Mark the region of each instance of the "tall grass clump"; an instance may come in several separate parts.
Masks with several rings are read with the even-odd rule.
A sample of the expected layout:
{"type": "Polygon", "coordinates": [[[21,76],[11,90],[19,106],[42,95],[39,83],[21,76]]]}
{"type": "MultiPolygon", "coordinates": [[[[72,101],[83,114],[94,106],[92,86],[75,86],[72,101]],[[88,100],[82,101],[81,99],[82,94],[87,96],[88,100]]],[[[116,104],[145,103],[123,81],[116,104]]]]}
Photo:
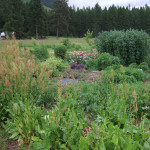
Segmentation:
{"type": "Polygon", "coordinates": [[[12,41],[8,44],[3,46],[2,52],[1,50],[0,53],[0,121],[4,120],[7,115],[6,112],[6,108],[8,104],[13,98],[14,96],[18,94],[18,95],[27,97],[34,98],[43,93],[48,89],[46,82],[50,79],[49,78],[51,71],[46,72],[46,67],[44,66],[43,68],[39,69],[39,67],[35,62],[34,56],[31,56],[30,52],[29,50],[19,49],[18,44],[14,41],[12,41]]]}
{"type": "Polygon", "coordinates": [[[149,49],[149,45],[148,41],[150,37],[149,36],[148,34],[143,31],[133,30],[127,30],[126,32],[122,31],[112,31],[108,32],[108,31],[101,33],[99,33],[99,35],[95,41],[96,43],[97,48],[99,52],[107,52],[113,55],[117,56],[121,58],[123,64],[128,65],[132,63],[136,63],[139,64],[143,62],[148,54],[149,54],[148,49],[149,49]]]}

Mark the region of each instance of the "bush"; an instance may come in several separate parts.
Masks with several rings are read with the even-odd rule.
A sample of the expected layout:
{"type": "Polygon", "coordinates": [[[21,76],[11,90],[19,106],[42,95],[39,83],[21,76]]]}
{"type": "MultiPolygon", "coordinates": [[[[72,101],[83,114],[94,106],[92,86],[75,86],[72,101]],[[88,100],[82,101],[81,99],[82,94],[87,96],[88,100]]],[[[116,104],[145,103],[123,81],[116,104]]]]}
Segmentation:
{"type": "Polygon", "coordinates": [[[146,33],[142,31],[134,30],[127,30],[126,32],[120,31],[112,31],[108,32],[108,31],[101,33],[99,35],[95,41],[97,48],[99,52],[107,52],[113,55],[120,57],[122,62],[127,65],[132,64],[130,63],[135,63],[139,64],[144,61],[145,58],[148,54],[148,47],[149,47],[148,43],[149,35],[146,33]]]}
{"type": "Polygon", "coordinates": [[[146,72],[149,71],[149,67],[147,63],[145,62],[141,63],[138,67],[140,69],[141,69],[146,72]]]}
{"type": "Polygon", "coordinates": [[[86,63],[86,67],[89,69],[87,70],[97,70],[98,68],[98,59],[90,59],[92,60],[88,60],[86,63]]]}
{"type": "Polygon", "coordinates": [[[62,44],[68,48],[71,48],[71,43],[69,39],[63,39],[62,42],[62,44]]]}
{"type": "Polygon", "coordinates": [[[58,58],[51,56],[53,57],[51,57],[44,62],[42,63],[41,64],[42,68],[45,64],[48,72],[48,70],[51,70],[53,71],[54,72],[50,75],[54,77],[55,76],[59,76],[60,72],[64,71],[64,64],[62,60],[63,59],[58,58]]]}
{"type": "Polygon", "coordinates": [[[122,82],[133,83],[137,81],[144,81],[145,77],[145,73],[141,70],[137,68],[124,67],[119,65],[118,66],[114,65],[109,67],[103,72],[103,77],[106,82],[109,81],[113,82],[118,83],[122,82]]]}
{"type": "Polygon", "coordinates": [[[57,45],[59,46],[55,46],[54,51],[56,57],[60,57],[60,58],[64,59],[67,51],[67,48],[63,45],[57,45]]]}
{"type": "Polygon", "coordinates": [[[36,56],[36,59],[37,57],[40,61],[44,61],[49,57],[49,53],[47,47],[48,46],[46,46],[42,44],[34,44],[33,49],[31,52],[36,56]]]}
{"type": "Polygon", "coordinates": [[[138,65],[135,63],[133,63],[128,66],[131,68],[138,68],[138,65]]]}
{"type": "Polygon", "coordinates": [[[103,53],[99,55],[98,60],[98,70],[103,70],[109,66],[113,65],[111,64],[116,64],[116,65],[120,64],[120,61],[118,57],[110,55],[109,53],[103,53]]]}
{"type": "Polygon", "coordinates": [[[145,61],[148,65],[150,69],[150,54],[148,54],[145,59],[145,61]]]}
{"type": "Polygon", "coordinates": [[[130,67],[126,68],[125,69],[125,74],[129,76],[134,76],[135,77],[137,81],[143,81],[145,76],[144,72],[142,70],[134,68],[131,69],[130,67]]]}

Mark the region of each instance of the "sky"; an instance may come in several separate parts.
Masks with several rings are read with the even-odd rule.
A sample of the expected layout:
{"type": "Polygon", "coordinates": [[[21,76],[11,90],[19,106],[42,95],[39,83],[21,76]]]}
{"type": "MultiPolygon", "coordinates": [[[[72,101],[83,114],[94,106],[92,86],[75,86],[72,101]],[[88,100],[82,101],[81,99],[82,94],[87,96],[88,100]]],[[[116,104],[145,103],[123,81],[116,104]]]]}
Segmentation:
{"type": "Polygon", "coordinates": [[[69,6],[73,6],[74,5],[76,7],[82,8],[84,7],[88,7],[90,6],[91,8],[95,6],[96,3],[98,3],[103,9],[105,6],[108,7],[114,4],[116,6],[128,6],[130,4],[131,7],[135,7],[133,6],[138,7],[145,6],[146,3],[149,7],[150,5],[150,0],[69,0],[69,6]]]}

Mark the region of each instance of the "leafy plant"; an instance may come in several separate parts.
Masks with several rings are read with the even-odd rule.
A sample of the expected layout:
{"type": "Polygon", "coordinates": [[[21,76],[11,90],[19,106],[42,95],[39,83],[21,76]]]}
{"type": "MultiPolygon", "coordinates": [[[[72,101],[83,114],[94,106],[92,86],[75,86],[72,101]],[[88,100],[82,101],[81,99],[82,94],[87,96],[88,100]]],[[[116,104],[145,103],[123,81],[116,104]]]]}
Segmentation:
{"type": "Polygon", "coordinates": [[[0,53],[0,100],[0,123],[5,120],[8,114],[5,110],[6,110],[9,103],[15,95],[19,93],[19,94],[23,96],[35,98],[42,94],[43,92],[47,90],[48,87],[46,83],[49,79],[49,77],[51,73],[51,71],[46,72],[46,68],[45,66],[40,69],[39,68],[35,63],[35,61],[34,57],[30,55],[30,51],[29,50],[25,50],[21,49],[21,51],[15,41],[11,41],[7,46],[5,44],[1,52],[0,53]]]}
{"type": "Polygon", "coordinates": [[[60,58],[64,59],[67,51],[66,47],[63,45],[58,45],[54,48],[54,52],[56,57],[60,57],[60,58]]]}
{"type": "Polygon", "coordinates": [[[69,39],[63,39],[62,42],[62,44],[68,48],[71,48],[72,45],[69,39]]]}
{"type": "Polygon", "coordinates": [[[31,51],[36,57],[37,58],[41,61],[45,61],[48,57],[49,59],[49,54],[48,50],[46,46],[42,44],[38,44],[35,42],[33,42],[33,50],[31,51]]]}
{"type": "Polygon", "coordinates": [[[30,143],[31,141],[31,137],[33,136],[40,135],[36,132],[42,127],[42,122],[45,122],[44,117],[45,113],[43,109],[43,113],[40,107],[38,107],[34,106],[32,102],[30,100],[26,100],[23,102],[19,96],[14,98],[14,102],[10,104],[8,111],[9,111],[9,119],[7,119],[6,126],[5,125],[6,130],[10,135],[11,133],[10,139],[14,139],[19,141],[20,145],[24,143],[30,143]],[[19,99],[21,100],[18,101],[18,99],[19,99]],[[17,102],[16,100],[17,99],[17,102]]]}
{"type": "Polygon", "coordinates": [[[48,72],[48,70],[52,70],[52,72],[51,76],[55,77],[53,76],[59,76],[60,72],[63,72],[65,67],[64,63],[62,59],[51,56],[51,57],[46,60],[46,61],[41,63],[42,68],[45,64],[48,72]]]}
{"type": "Polygon", "coordinates": [[[97,65],[98,70],[103,70],[109,66],[111,66],[113,64],[119,65],[120,63],[120,59],[118,57],[110,55],[109,53],[104,53],[100,54],[100,56],[98,58],[97,63],[98,67],[97,65]]]}
{"type": "Polygon", "coordinates": [[[84,38],[90,47],[92,51],[92,47],[93,49],[95,45],[94,44],[93,35],[93,31],[91,32],[90,32],[89,28],[87,32],[84,36],[84,38]]]}
{"type": "Polygon", "coordinates": [[[97,46],[97,48],[100,53],[105,52],[109,53],[112,55],[118,56],[124,64],[128,65],[132,63],[136,63],[139,64],[144,61],[145,57],[148,55],[148,51],[149,45],[148,43],[149,35],[143,31],[133,30],[127,30],[126,32],[122,31],[112,31],[108,32],[108,31],[100,33],[99,34],[99,35],[95,41],[97,46]]]}
{"type": "Polygon", "coordinates": [[[145,72],[149,71],[149,67],[147,63],[146,62],[142,62],[138,67],[138,68],[144,70],[142,71],[147,71],[145,72]]]}

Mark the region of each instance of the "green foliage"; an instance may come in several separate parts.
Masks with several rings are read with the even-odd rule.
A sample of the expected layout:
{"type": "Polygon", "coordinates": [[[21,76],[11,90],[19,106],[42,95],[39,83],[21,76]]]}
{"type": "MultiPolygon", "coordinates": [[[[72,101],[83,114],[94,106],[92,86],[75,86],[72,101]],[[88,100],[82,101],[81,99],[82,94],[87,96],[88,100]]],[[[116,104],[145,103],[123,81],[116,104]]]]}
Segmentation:
{"type": "Polygon", "coordinates": [[[60,57],[60,58],[64,59],[67,51],[67,48],[63,45],[58,45],[54,48],[54,52],[56,57],[60,57]]]}
{"type": "Polygon", "coordinates": [[[62,42],[62,44],[68,48],[71,48],[72,45],[69,39],[63,39],[62,42]]]}
{"type": "Polygon", "coordinates": [[[37,137],[36,136],[32,136],[32,139],[34,143],[31,143],[30,146],[31,147],[34,149],[42,149],[40,148],[49,149],[60,149],[58,148],[67,149],[77,149],[78,147],[80,136],[83,135],[82,131],[84,127],[86,125],[84,122],[84,112],[79,108],[75,108],[75,105],[76,101],[69,93],[68,95],[65,99],[61,99],[61,100],[56,107],[51,110],[46,117],[46,122],[47,123],[43,124],[43,129],[39,129],[38,132],[41,135],[37,137]]]}
{"type": "Polygon", "coordinates": [[[90,59],[92,60],[88,60],[86,63],[86,67],[89,69],[87,70],[97,70],[98,66],[97,68],[98,64],[98,59],[90,59]]]}
{"type": "Polygon", "coordinates": [[[119,65],[115,66],[117,65],[114,65],[109,67],[103,72],[103,76],[104,80],[114,81],[115,83],[126,82],[130,83],[138,81],[144,81],[145,77],[145,73],[141,70],[137,68],[124,67],[119,65]],[[112,74],[114,78],[110,78],[112,77],[112,74]]]}
{"type": "Polygon", "coordinates": [[[94,31],[90,32],[89,28],[87,32],[84,36],[84,38],[92,50],[92,47],[93,49],[95,45],[94,44],[93,36],[93,32],[94,31]]]}
{"type": "Polygon", "coordinates": [[[9,116],[11,118],[7,119],[6,125],[5,127],[7,132],[12,135],[11,136],[10,139],[14,139],[16,140],[18,139],[20,144],[23,144],[23,142],[28,143],[31,141],[31,136],[33,136],[38,135],[36,131],[42,127],[42,122],[45,122],[44,118],[44,114],[47,114],[39,107],[34,106],[32,102],[30,100],[26,100],[23,102],[19,96],[16,96],[13,103],[10,103],[9,110],[8,108],[9,116]]]}
{"type": "Polygon", "coordinates": [[[101,53],[98,58],[98,67],[97,65],[98,70],[103,70],[109,66],[113,65],[111,64],[116,64],[116,65],[120,64],[120,61],[118,57],[110,55],[109,53],[101,53]]]}
{"type": "Polygon", "coordinates": [[[128,66],[131,68],[138,68],[138,65],[135,63],[133,63],[128,66]]]}
{"type": "Polygon", "coordinates": [[[63,72],[65,67],[64,63],[62,59],[51,56],[51,57],[46,60],[46,61],[41,63],[41,67],[42,66],[46,65],[47,71],[52,70],[52,72],[51,76],[55,77],[53,76],[59,76],[61,71],[62,72],[63,72]]]}
{"type": "Polygon", "coordinates": [[[142,62],[138,67],[139,68],[146,72],[149,71],[149,67],[147,63],[146,62],[142,62]]]}
{"type": "Polygon", "coordinates": [[[149,54],[145,57],[145,61],[148,65],[150,69],[150,54],[149,54]]]}
{"type": "Polygon", "coordinates": [[[146,136],[146,132],[145,131],[141,139],[142,128],[144,127],[143,124],[143,123],[148,120],[146,119],[142,121],[140,126],[138,127],[133,126],[127,123],[123,130],[118,127],[120,126],[115,126],[110,122],[106,119],[104,119],[104,122],[98,125],[93,122],[91,123],[92,127],[92,131],[87,134],[87,137],[80,137],[80,143],[79,147],[85,149],[89,150],[92,149],[106,150],[107,149],[111,150],[118,149],[131,149],[135,150],[140,149],[146,149],[146,150],[150,148],[150,140],[148,136],[146,136]]]}
{"type": "Polygon", "coordinates": [[[6,150],[7,144],[8,135],[7,134],[5,130],[0,128],[0,149],[2,150],[6,150]]]}
{"type": "Polygon", "coordinates": [[[146,33],[142,31],[134,30],[127,30],[126,32],[120,31],[113,31],[100,33],[98,37],[95,41],[99,52],[107,52],[113,55],[120,57],[123,63],[127,65],[132,64],[130,63],[135,63],[139,64],[144,61],[144,60],[148,53],[148,43],[149,35],[146,33]]]}
{"type": "Polygon", "coordinates": [[[36,57],[38,59],[41,61],[45,61],[48,57],[49,59],[49,54],[48,50],[46,46],[42,44],[38,44],[35,42],[33,42],[33,50],[31,51],[36,57]]]}
{"type": "Polygon", "coordinates": [[[34,59],[31,55],[29,50],[27,50],[19,49],[18,44],[14,41],[12,41],[0,51],[0,102],[0,124],[6,120],[8,116],[8,112],[6,110],[8,105],[16,94],[20,93],[20,96],[28,98],[35,99],[41,95],[46,91],[48,86],[47,83],[49,81],[49,77],[51,73],[50,71],[46,72],[46,68],[44,67],[39,68],[35,63],[34,59]]]}

